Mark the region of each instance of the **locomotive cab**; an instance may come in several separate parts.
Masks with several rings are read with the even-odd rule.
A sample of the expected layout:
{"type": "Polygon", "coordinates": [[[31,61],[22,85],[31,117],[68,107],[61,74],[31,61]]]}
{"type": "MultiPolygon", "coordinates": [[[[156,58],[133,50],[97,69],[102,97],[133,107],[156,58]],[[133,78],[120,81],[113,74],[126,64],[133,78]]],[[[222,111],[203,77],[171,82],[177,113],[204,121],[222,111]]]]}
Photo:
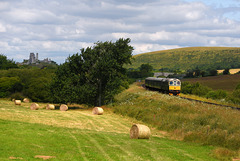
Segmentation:
{"type": "Polygon", "coordinates": [[[180,95],[181,85],[181,84],[180,80],[176,79],[170,79],[169,82],[169,95],[180,95]]]}

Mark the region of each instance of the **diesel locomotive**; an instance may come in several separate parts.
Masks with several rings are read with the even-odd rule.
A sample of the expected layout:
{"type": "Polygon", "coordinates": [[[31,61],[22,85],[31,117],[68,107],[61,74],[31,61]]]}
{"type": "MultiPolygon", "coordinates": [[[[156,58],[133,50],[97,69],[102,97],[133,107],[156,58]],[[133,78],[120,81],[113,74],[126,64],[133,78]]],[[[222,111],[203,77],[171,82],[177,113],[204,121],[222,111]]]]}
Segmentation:
{"type": "Polygon", "coordinates": [[[151,89],[160,91],[164,93],[168,93],[170,95],[180,95],[181,87],[181,81],[179,79],[173,78],[161,78],[149,77],[145,79],[145,86],[147,89],[151,89]]]}

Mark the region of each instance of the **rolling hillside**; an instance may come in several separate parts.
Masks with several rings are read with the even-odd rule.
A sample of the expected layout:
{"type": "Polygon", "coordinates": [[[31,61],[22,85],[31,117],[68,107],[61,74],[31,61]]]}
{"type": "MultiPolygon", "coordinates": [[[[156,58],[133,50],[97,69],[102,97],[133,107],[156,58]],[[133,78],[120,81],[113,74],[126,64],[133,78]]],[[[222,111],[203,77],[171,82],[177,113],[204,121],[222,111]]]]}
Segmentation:
{"type": "Polygon", "coordinates": [[[133,56],[134,60],[132,61],[132,65],[127,66],[127,68],[138,68],[141,64],[148,63],[153,66],[154,69],[159,69],[170,70],[174,71],[175,70],[180,70],[185,71],[190,69],[194,69],[197,67],[200,69],[205,70],[211,68],[216,69],[235,68],[240,67],[240,48],[232,47],[188,47],[186,48],[174,49],[145,53],[133,56]]]}

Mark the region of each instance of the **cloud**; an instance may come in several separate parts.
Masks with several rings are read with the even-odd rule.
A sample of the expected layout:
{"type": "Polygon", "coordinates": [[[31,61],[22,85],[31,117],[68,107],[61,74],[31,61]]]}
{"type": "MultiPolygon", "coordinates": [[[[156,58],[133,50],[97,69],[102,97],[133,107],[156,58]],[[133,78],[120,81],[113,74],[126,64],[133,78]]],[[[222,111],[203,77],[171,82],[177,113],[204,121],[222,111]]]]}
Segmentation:
{"type": "Polygon", "coordinates": [[[131,45],[135,47],[134,54],[159,50],[191,46],[239,46],[240,38],[239,34],[240,30],[240,19],[239,5],[232,5],[240,2],[236,0],[230,0],[228,5],[227,2],[214,1],[214,4],[204,0],[197,1],[193,0],[173,0],[169,1],[163,0],[131,0],[133,1],[123,0],[119,1],[115,0],[80,0],[82,1],[74,0],[50,0],[37,0],[33,1],[25,0],[11,0],[13,1],[2,0],[0,3],[0,53],[5,53],[8,57],[18,61],[28,58],[30,52],[38,52],[40,56],[45,56],[62,63],[70,55],[80,51],[79,49],[91,46],[98,41],[114,41],[120,38],[131,38],[131,45]]]}

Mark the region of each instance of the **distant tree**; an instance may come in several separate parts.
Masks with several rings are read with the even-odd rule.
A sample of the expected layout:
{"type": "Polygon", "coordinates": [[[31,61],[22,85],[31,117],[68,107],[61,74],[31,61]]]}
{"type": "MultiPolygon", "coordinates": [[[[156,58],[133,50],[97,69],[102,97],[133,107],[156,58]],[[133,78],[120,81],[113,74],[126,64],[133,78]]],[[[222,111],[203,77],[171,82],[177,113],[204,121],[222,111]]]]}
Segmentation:
{"type": "Polygon", "coordinates": [[[218,75],[218,71],[215,69],[211,69],[209,72],[210,76],[217,76],[218,75]]]}
{"type": "Polygon", "coordinates": [[[195,74],[194,75],[195,77],[199,77],[201,74],[201,70],[197,67],[194,71],[195,74]]]}
{"type": "Polygon", "coordinates": [[[6,56],[1,54],[0,55],[0,69],[4,69],[4,70],[12,68],[18,68],[18,67],[13,60],[8,60],[6,56]]]}
{"type": "Polygon", "coordinates": [[[4,98],[9,96],[11,93],[16,92],[17,89],[18,91],[18,87],[20,83],[20,81],[19,77],[1,77],[0,80],[0,98],[4,98]]]}
{"type": "Polygon", "coordinates": [[[40,77],[34,78],[34,77],[30,79],[30,84],[28,84],[27,89],[25,89],[24,93],[33,101],[42,102],[46,102],[50,101],[50,82],[48,78],[44,77],[40,77]]]}
{"type": "Polygon", "coordinates": [[[68,57],[67,61],[63,64],[58,67],[52,86],[51,90],[56,101],[61,102],[65,102],[83,103],[100,106],[112,100],[114,95],[118,93],[122,90],[128,86],[127,82],[126,69],[122,66],[125,64],[129,64],[132,56],[133,47],[129,45],[131,39],[118,39],[115,43],[111,42],[99,42],[95,43],[95,46],[81,49],[81,54],[78,53],[68,57]]]}
{"type": "Polygon", "coordinates": [[[147,77],[152,76],[152,72],[153,68],[150,64],[142,64],[140,67],[141,78],[142,77],[147,77]]]}
{"type": "Polygon", "coordinates": [[[229,75],[230,74],[229,69],[230,68],[226,68],[223,72],[223,75],[229,75]]]}
{"type": "Polygon", "coordinates": [[[140,67],[140,71],[147,72],[152,72],[153,68],[149,63],[145,64],[142,64],[140,67]]]}
{"type": "Polygon", "coordinates": [[[207,75],[206,71],[201,71],[200,75],[203,77],[207,76],[207,75]]]}

